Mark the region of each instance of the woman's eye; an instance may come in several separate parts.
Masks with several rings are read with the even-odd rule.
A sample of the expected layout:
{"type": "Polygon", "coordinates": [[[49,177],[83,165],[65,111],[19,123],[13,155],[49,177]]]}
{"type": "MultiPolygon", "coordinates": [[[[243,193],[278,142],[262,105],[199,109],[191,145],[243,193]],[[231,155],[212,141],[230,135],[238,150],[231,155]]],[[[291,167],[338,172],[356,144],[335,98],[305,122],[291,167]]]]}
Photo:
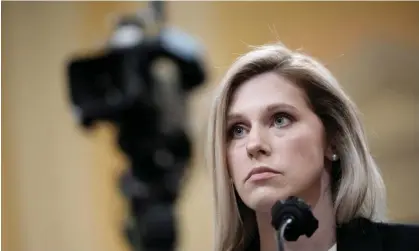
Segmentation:
{"type": "Polygon", "coordinates": [[[231,136],[234,138],[239,138],[243,136],[245,132],[245,130],[242,126],[236,125],[237,126],[233,126],[230,132],[231,132],[231,136]]]}
{"type": "Polygon", "coordinates": [[[281,128],[286,126],[290,124],[291,123],[291,119],[287,116],[283,114],[280,114],[275,116],[274,121],[275,126],[281,128]]]}

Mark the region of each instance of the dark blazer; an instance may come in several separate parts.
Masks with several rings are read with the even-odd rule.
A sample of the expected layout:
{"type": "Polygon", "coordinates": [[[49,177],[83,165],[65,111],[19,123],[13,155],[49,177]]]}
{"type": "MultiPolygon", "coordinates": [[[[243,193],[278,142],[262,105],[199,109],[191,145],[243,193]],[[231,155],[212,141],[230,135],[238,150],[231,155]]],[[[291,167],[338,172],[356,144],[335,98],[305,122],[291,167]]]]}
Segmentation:
{"type": "Polygon", "coordinates": [[[358,218],[337,228],[337,251],[397,251],[419,251],[419,226],[413,225],[390,223],[377,223],[364,218],[358,218]]]}
{"type": "MultiPolygon", "coordinates": [[[[389,223],[377,223],[364,218],[357,218],[345,224],[339,225],[337,228],[337,251],[419,251],[419,225],[413,225],[389,223]]],[[[248,251],[259,251],[259,240],[258,235],[245,250],[248,251]]]]}

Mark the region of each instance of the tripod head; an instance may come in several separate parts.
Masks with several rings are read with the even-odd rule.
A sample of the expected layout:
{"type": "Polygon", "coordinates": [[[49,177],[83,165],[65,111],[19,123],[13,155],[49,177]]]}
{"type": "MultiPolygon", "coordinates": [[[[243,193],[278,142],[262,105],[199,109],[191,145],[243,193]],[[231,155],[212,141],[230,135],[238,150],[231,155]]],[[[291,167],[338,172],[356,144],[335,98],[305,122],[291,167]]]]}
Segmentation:
{"type": "Polygon", "coordinates": [[[179,190],[179,184],[191,153],[191,142],[186,132],[185,99],[190,91],[203,83],[206,77],[201,54],[202,50],[193,38],[178,30],[164,26],[164,16],[163,1],[151,2],[150,8],[139,14],[121,18],[106,48],[102,48],[92,56],[76,57],[71,58],[68,64],[68,79],[70,100],[79,123],[85,128],[91,128],[96,122],[105,121],[113,123],[118,129],[119,146],[131,162],[127,171],[121,178],[121,190],[131,203],[131,210],[125,232],[134,250],[173,250],[176,243],[176,230],[173,209],[179,190]]]}

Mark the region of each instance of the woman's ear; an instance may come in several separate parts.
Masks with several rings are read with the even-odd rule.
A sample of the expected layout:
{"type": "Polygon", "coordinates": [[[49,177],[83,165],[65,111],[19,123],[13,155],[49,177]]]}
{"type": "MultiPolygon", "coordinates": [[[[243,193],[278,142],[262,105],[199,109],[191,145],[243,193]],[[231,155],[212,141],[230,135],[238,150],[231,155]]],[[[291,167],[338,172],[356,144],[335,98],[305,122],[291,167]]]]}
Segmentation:
{"type": "Polygon", "coordinates": [[[335,149],[335,147],[331,146],[329,147],[328,147],[326,151],[326,155],[327,159],[333,162],[338,160],[339,159],[339,155],[337,153],[335,149]]]}
{"type": "Polygon", "coordinates": [[[336,143],[335,139],[333,139],[329,141],[326,149],[325,155],[327,159],[333,162],[338,160],[339,158],[338,151],[337,153],[336,143]]]}

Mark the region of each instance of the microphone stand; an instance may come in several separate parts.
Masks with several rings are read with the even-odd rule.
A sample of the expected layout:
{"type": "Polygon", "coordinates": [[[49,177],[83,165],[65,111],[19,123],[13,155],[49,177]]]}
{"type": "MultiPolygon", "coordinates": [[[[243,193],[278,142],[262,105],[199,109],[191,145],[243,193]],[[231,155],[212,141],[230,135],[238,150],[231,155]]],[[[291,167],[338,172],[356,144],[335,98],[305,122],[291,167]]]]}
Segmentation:
{"type": "Polygon", "coordinates": [[[291,218],[287,218],[283,224],[282,223],[279,231],[277,231],[277,237],[278,251],[284,251],[284,242],[285,242],[284,238],[284,234],[287,227],[292,223],[292,219],[291,218]]]}

